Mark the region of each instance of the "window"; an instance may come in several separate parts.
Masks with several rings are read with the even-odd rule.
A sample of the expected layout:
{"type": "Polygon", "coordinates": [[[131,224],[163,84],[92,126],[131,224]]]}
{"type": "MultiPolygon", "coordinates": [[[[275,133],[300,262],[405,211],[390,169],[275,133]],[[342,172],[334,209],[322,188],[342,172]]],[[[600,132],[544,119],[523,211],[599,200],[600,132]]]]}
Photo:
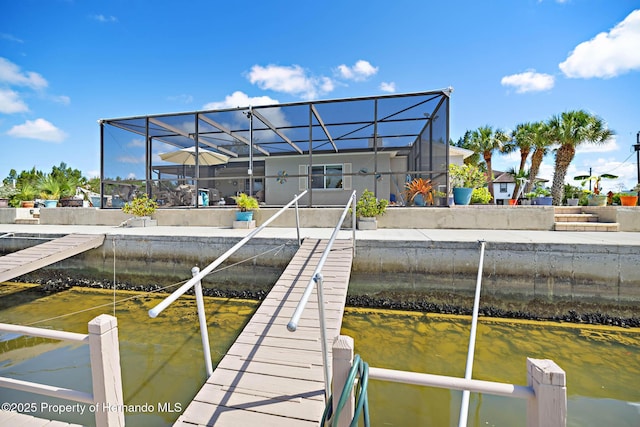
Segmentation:
{"type": "Polygon", "coordinates": [[[499,192],[502,193],[507,193],[507,183],[499,183],[499,192]]]}
{"type": "Polygon", "coordinates": [[[331,165],[316,165],[312,166],[311,175],[311,188],[318,189],[337,189],[343,187],[343,164],[333,164],[331,165]]]}

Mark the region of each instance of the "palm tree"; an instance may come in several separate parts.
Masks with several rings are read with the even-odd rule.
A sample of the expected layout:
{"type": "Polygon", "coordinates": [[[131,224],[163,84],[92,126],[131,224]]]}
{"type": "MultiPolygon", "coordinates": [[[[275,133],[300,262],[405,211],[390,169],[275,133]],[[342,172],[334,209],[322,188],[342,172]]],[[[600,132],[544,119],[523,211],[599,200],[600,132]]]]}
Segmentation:
{"type": "Polygon", "coordinates": [[[555,162],[555,167],[552,188],[553,205],[560,205],[564,195],[564,182],[568,168],[575,155],[576,147],[583,143],[589,143],[600,144],[605,142],[616,133],[608,128],[602,119],[583,110],[569,111],[552,117],[548,123],[550,139],[560,146],[556,149],[555,162]]]}
{"type": "Polygon", "coordinates": [[[533,153],[531,157],[531,165],[529,173],[529,179],[524,192],[531,192],[532,190],[542,162],[544,157],[548,153],[553,142],[549,137],[548,132],[549,132],[547,124],[543,122],[536,122],[532,124],[534,134],[533,143],[533,153]]]}
{"type": "MultiPolygon", "coordinates": [[[[528,122],[519,124],[518,124],[511,134],[510,139],[503,147],[502,152],[505,153],[510,153],[519,150],[520,154],[520,162],[518,170],[513,170],[514,177],[525,177],[525,168],[527,159],[531,151],[536,135],[534,124],[528,122]]],[[[516,183],[513,194],[513,198],[517,197],[520,187],[521,180],[516,179],[516,183]]]]}
{"type": "Polygon", "coordinates": [[[489,184],[489,190],[494,201],[492,161],[492,155],[495,150],[501,150],[503,145],[510,139],[502,130],[494,129],[490,126],[487,125],[471,132],[469,139],[470,148],[477,153],[481,153],[487,168],[487,181],[489,184]]]}

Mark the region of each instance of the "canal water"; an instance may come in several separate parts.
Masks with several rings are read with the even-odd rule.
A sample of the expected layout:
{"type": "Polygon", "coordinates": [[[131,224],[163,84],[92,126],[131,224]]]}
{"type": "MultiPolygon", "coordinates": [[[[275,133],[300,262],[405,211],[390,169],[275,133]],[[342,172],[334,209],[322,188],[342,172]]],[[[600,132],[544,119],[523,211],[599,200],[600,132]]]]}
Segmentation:
{"type": "MultiPolygon", "coordinates": [[[[113,314],[114,306],[119,325],[120,347],[127,424],[133,426],[156,426],[171,425],[202,385],[206,378],[194,299],[187,296],[181,298],[157,318],[150,319],[146,312],[163,298],[159,295],[77,288],[48,295],[29,285],[1,284],[0,289],[0,322],[87,333],[87,322],[101,313],[113,314]]],[[[473,378],[526,385],[526,357],[553,359],[566,371],[568,387],[568,426],[640,426],[640,330],[480,318],[473,378]]],[[[413,312],[349,309],[345,314],[342,333],[354,337],[357,352],[370,366],[463,377],[470,322],[468,317],[435,315],[413,312]]],[[[0,376],[38,382],[91,392],[89,346],[1,333],[0,338],[0,376]]],[[[456,426],[462,392],[373,381],[369,382],[369,402],[373,426],[456,426]]],[[[214,367],[258,306],[257,302],[244,300],[207,298],[206,305],[214,367]]],[[[518,426],[526,424],[526,401],[471,393],[469,416],[469,426],[518,426]]],[[[82,415],[79,407],[64,408],[60,405],[73,403],[0,388],[0,402],[26,403],[39,402],[32,415],[90,425],[95,422],[87,407],[82,415]],[[58,414],[62,409],[69,409],[68,413],[58,414]]]]}

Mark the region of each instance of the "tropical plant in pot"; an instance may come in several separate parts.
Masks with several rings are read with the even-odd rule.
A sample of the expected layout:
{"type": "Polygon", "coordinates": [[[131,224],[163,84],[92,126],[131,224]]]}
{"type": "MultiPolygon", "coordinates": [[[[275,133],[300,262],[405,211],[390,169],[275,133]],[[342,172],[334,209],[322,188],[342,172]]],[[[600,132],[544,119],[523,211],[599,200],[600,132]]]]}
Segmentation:
{"type": "Polygon", "coordinates": [[[544,187],[540,186],[536,186],[532,192],[532,205],[551,206],[553,202],[550,190],[544,187]]]}
{"type": "Polygon", "coordinates": [[[12,198],[18,193],[18,190],[16,189],[12,186],[5,184],[1,186],[0,187],[0,207],[8,207],[12,198]]]}
{"type": "Polygon", "coordinates": [[[408,204],[412,204],[418,206],[433,205],[434,201],[434,195],[435,189],[434,189],[430,179],[416,178],[411,181],[405,183],[405,188],[404,193],[408,204]]]}
{"type": "Polygon", "coordinates": [[[471,204],[488,204],[492,199],[492,195],[486,187],[481,187],[479,188],[474,188],[472,192],[471,200],[471,204]]]}
{"type": "Polygon", "coordinates": [[[365,189],[356,204],[356,212],[359,229],[377,229],[377,222],[376,217],[379,216],[384,215],[389,202],[385,199],[380,199],[376,198],[374,193],[366,189],[365,189]]]}
{"type": "Polygon", "coordinates": [[[474,188],[479,188],[485,186],[487,182],[486,175],[478,166],[463,164],[464,165],[449,164],[449,170],[451,185],[453,187],[454,203],[457,205],[468,205],[471,200],[471,196],[474,188]]]}
{"type": "Polygon", "coordinates": [[[588,206],[606,206],[607,202],[607,196],[600,193],[602,189],[599,182],[603,179],[617,179],[618,176],[610,174],[602,174],[600,175],[583,175],[575,176],[573,180],[577,180],[581,181],[581,185],[585,186],[586,182],[590,181],[594,182],[592,193],[588,197],[588,206]]]}
{"type": "Polygon", "coordinates": [[[137,217],[150,217],[154,213],[158,206],[156,201],[148,198],[147,193],[140,195],[136,196],[131,202],[127,202],[122,208],[122,211],[128,214],[132,214],[137,217]]]}
{"type": "Polygon", "coordinates": [[[56,207],[60,198],[62,190],[61,186],[58,180],[51,175],[43,175],[38,182],[39,191],[40,191],[39,197],[44,200],[44,206],[48,208],[56,207]]]}
{"type": "Polygon", "coordinates": [[[241,193],[237,196],[234,196],[233,199],[236,203],[239,210],[236,213],[236,221],[251,221],[253,218],[253,211],[259,209],[259,204],[258,200],[254,197],[250,196],[245,193],[241,193]]]}
{"type": "Polygon", "coordinates": [[[640,192],[640,182],[630,191],[626,192],[622,192],[619,197],[620,197],[620,202],[622,206],[636,206],[638,203],[638,192],[640,192]]]}
{"type": "Polygon", "coordinates": [[[20,188],[18,193],[15,196],[20,202],[21,207],[29,208],[33,208],[35,201],[35,196],[37,193],[37,189],[32,185],[28,183],[24,183],[20,188]]]}

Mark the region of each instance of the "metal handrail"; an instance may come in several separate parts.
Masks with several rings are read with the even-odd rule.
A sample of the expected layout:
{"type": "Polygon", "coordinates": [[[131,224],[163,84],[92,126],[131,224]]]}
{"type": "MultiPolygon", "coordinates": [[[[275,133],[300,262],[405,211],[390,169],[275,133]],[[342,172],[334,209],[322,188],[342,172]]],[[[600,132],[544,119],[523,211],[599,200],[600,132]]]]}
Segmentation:
{"type": "Polygon", "coordinates": [[[322,280],[323,282],[322,270],[332,248],[333,244],[350,208],[352,209],[352,250],[355,254],[356,205],[356,204],[356,191],[354,190],[351,195],[334,230],[307,286],[286,328],[291,332],[296,332],[298,323],[310,296],[313,290],[314,285],[318,283],[318,303],[320,327],[323,358],[325,386],[325,397],[328,401],[330,388],[330,378],[328,358],[328,352],[326,340],[326,330],[324,314],[324,302],[322,280]]]}
{"type": "Polygon", "coordinates": [[[150,317],[155,318],[165,309],[178,298],[185,293],[197,283],[213,271],[217,267],[225,261],[252,238],[265,228],[269,224],[279,216],[294,203],[297,205],[297,201],[309,191],[307,189],[299,195],[295,196],[293,200],[283,207],[260,226],[256,228],[234,246],[197,274],[157,305],[148,311],[150,317]]]}
{"type": "Polygon", "coordinates": [[[148,311],[150,317],[155,318],[172,303],[193,287],[196,297],[197,309],[200,326],[206,372],[208,377],[212,375],[213,371],[208,336],[201,281],[205,277],[226,260],[245,244],[283,213],[286,209],[295,203],[296,215],[296,224],[298,241],[298,245],[301,245],[298,209],[298,200],[307,193],[307,189],[299,195],[296,195],[293,200],[279,210],[267,220],[262,225],[255,229],[230,249],[201,271],[195,267],[192,271],[192,278],[154,307],[148,311]]]}

